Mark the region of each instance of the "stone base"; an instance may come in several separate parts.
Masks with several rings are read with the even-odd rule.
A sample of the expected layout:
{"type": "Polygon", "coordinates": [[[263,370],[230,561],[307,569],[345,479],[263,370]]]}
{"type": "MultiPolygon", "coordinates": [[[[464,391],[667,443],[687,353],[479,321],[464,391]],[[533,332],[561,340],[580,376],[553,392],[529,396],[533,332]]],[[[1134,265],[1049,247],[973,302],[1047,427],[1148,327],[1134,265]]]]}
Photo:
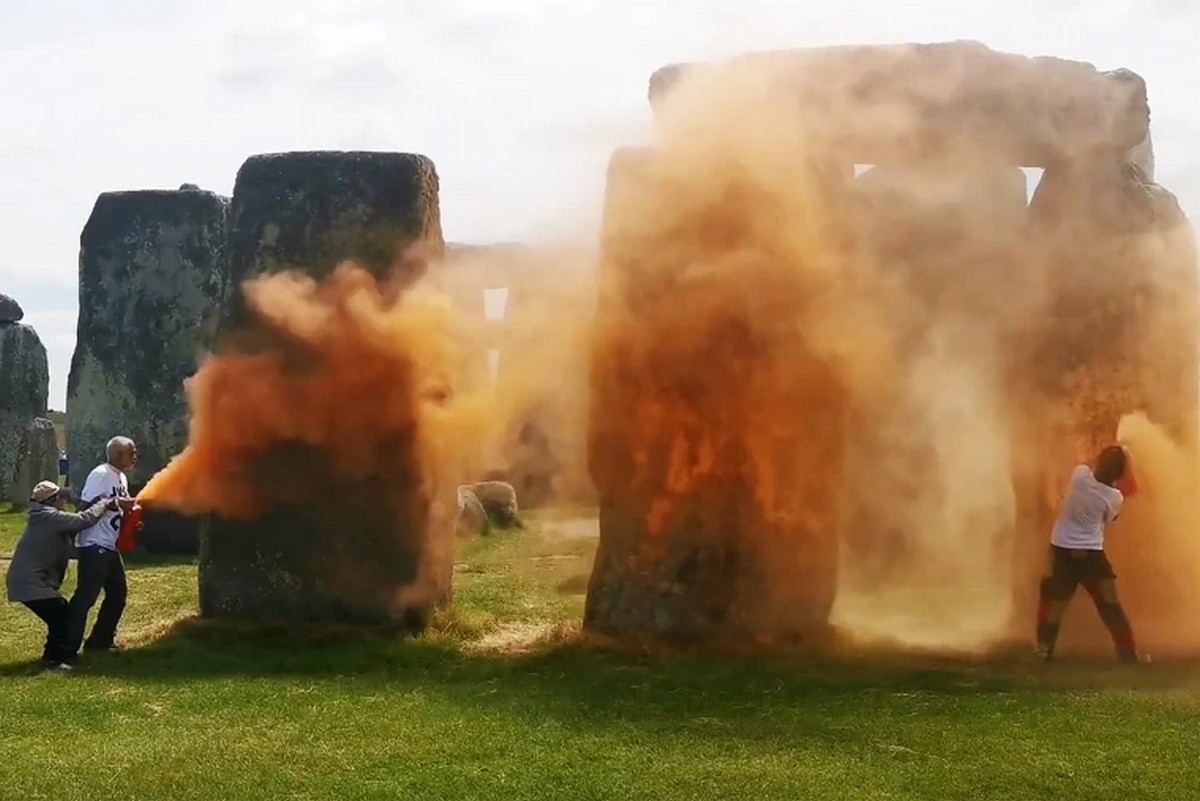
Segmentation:
{"type": "Polygon", "coordinates": [[[726,504],[724,520],[697,506],[687,522],[661,539],[649,534],[640,515],[629,515],[611,501],[600,504],[601,540],[588,590],[584,626],[590,630],[619,637],[684,642],[799,642],[826,628],[837,588],[838,550],[833,530],[813,531],[801,524],[776,524],[745,519],[754,516],[747,505],[726,504]],[[634,532],[628,539],[619,535],[634,532]]]}
{"type": "Polygon", "coordinates": [[[162,554],[197,555],[199,551],[200,531],[203,522],[202,518],[186,516],[170,510],[146,506],[142,516],[143,529],[138,538],[139,543],[150,553],[162,554]]]}
{"type": "Polygon", "coordinates": [[[315,517],[308,510],[282,509],[255,521],[235,521],[212,516],[203,521],[200,540],[199,598],[201,616],[289,622],[353,622],[396,625],[420,630],[431,612],[446,595],[437,586],[421,586],[418,554],[404,544],[401,532],[360,527],[345,516],[346,510],[329,510],[315,517]]]}

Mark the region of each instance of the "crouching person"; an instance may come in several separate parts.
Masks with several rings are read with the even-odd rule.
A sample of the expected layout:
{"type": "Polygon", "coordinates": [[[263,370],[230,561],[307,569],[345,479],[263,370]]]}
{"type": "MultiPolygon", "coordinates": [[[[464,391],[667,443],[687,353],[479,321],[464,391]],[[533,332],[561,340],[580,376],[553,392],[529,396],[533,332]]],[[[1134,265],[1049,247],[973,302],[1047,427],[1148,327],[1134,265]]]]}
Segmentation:
{"type": "Polygon", "coordinates": [[[111,498],[80,513],[67,513],[62,491],[54,482],[43,481],[33,488],[26,526],[17,544],[7,572],[6,588],[9,601],[23,604],[45,622],[48,630],[42,659],[49,666],[69,670],[74,661],[73,650],[69,644],[70,615],[68,601],[58,593],[65,578],[74,535],[97,523],[107,513],[118,509],[119,499],[111,498]]]}

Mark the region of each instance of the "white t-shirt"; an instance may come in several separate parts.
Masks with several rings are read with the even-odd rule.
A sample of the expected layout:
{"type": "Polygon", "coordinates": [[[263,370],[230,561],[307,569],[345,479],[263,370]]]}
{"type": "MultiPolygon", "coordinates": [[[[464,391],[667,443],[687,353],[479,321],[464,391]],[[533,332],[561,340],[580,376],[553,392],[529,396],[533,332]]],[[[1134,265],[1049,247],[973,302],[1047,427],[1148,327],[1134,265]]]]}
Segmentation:
{"type": "MultiPolygon", "coordinates": [[[[94,500],[114,497],[129,498],[128,481],[126,475],[109,464],[103,464],[92,470],[85,482],[80,498],[85,504],[94,500]]],[[[76,539],[76,548],[99,546],[115,550],[123,513],[119,510],[106,512],[96,524],[80,532],[76,539]]]]}
{"type": "Polygon", "coordinates": [[[1068,490],[1054,525],[1051,541],[1053,545],[1063,548],[1089,550],[1103,550],[1105,526],[1115,520],[1121,509],[1124,497],[1121,492],[1096,480],[1090,468],[1085,465],[1079,465],[1073,471],[1068,490]]]}

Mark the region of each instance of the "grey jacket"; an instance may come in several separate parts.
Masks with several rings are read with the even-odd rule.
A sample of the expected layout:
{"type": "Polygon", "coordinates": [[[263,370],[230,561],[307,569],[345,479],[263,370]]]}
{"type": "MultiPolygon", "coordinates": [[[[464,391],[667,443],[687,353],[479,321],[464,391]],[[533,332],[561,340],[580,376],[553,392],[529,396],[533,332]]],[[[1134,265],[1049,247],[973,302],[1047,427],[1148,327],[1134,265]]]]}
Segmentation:
{"type": "Polygon", "coordinates": [[[7,571],[7,594],[9,602],[24,602],[55,598],[64,580],[75,534],[99,521],[112,504],[101,502],[80,513],[61,511],[50,505],[31,503],[26,527],[17,544],[7,571]]]}

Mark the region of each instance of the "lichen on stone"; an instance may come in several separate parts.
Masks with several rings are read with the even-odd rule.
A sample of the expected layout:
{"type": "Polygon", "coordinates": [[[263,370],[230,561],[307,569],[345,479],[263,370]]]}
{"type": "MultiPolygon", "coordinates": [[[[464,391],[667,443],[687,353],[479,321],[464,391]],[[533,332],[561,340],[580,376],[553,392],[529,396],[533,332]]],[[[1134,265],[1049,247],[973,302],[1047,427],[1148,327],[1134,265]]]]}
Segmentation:
{"type": "Polygon", "coordinates": [[[21,440],[26,428],[34,418],[43,416],[47,410],[49,379],[47,351],[32,326],[19,323],[0,325],[0,497],[8,497],[21,440]]]}
{"type": "Polygon", "coordinates": [[[80,313],[76,347],[68,383],[68,444],[74,485],[103,457],[103,445],[116,434],[131,436],[139,445],[139,464],[129,477],[135,486],[147,480],[186,445],[187,413],[184,383],[211,348],[220,311],[230,288],[225,244],[228,199],[190,187],[176,192],[158,191],[107,193],[100,196],[80,238],[80,313]]]}

